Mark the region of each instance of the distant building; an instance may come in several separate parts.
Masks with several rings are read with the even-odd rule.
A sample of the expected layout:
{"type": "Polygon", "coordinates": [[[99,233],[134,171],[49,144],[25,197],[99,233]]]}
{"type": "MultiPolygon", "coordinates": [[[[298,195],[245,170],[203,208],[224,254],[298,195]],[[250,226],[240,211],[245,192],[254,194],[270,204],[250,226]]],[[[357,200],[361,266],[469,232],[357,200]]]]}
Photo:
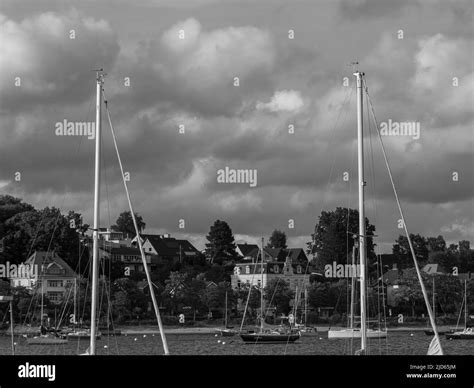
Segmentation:
{"type": "MultiPolygon", "coordinates": [[[[145,272],[142,257],[139,249],[134,247],[118,246],[113,246],[111,247],[100,248],[100,252],[99,254],[101,258],[110,259],[112,263],[120,262],[123,263],[124,267],[128,267],[130,271],[145,272]]],[[[152,255],[145,254],[145,259],[147,266],[150,271],[156,267],[157,261],[152,255]]]]}
{"type": "Polygon", "coordinates": [[[252,262],[246,263],[245,262],[236,264],[234,268],[234,273],[231,277],[231,284],[233,289],[238,289],[246,285],[261,287],[266,287],[269,281],[276,279],[281,279],[288,283],[290,288],[295,290],[297,286],[302,293],[309,285],[310,272],[308,266],[308,259],[303,249],[299,248],[282,249],[264,248],[263,277],[262,275],[262,264],[259,258],[251,256],[252,262]],[[261,284],[263,278],[263,285],[261,284]]]}
{"type": "Polygon", "coordinates": [[[36,277],[20,276],[11,279],[11,285],[14,287],[22,286],[30,290],[34,290],[39,293],[43,293],[52,303],[60,303],[65,294],[69,292],[70,288],[79,277],[65,261],[54,252],[35,251],[23,264],[36,268],[36,277]]]}
{"type": "MultiPolygon", "coordinates": [[[[140,236],[145,254],[156,257],[157,262],[164,261],[168,261],[177,262],[182,261],[187,258],[194,258],[199,256],[200,252],[187,240],[173,238],[168,234],[161,235],[141,234],[140,236]]],[[[135,237],[132,241],[132,246],[137,246],[137,238],[135,237]]]]}

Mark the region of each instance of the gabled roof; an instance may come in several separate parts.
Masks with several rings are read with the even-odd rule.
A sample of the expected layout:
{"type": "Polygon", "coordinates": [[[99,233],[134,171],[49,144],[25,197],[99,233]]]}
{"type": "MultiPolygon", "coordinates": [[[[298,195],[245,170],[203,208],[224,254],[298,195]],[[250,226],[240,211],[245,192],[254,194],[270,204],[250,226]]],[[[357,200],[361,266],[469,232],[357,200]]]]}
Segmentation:
{"type": "Polygon", "coordinates": [[[170,237],[164,237],[160,235],[148,235],[142,234],[141,237],[149,242],[153,247],[159,256],[170,257],[176,257],[181,255],[188,256],[195,256],[200,252],[187,240],[177,239],[170,237]]]}
{"type": "Polygon", "coordinates": [[[25,262],[25,264],[29,264],[30,266],[37,265],[38,276],[41,277],[44,270],[44,276],[69,277],[76,277],[78,276],[67,263],[54,252],[39,251],[35,251],[25,262]],[[65,271],[61,274],[48,274],[48,270],[56,266],[60,268],[65,271]]]}
{"type": "Polygon", "coordinates": [[[246,244],[237,244],[237,247],[240,251],[244,257],[254,257],[250,255],[250,253],[254,254],[254,252],[259,250],[258,246],[255,244],[248,244],[244,243],[246,244]]]}

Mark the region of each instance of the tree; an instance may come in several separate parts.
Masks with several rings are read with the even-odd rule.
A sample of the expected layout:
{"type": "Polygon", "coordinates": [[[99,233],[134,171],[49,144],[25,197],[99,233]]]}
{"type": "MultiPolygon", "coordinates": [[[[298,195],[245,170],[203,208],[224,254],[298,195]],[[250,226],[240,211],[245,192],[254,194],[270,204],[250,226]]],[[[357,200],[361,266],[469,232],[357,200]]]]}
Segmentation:
{"type": "Polygon", "coordinates": [[[81,214],[78,213],[72,210],[70,210],[67,217],[71,228],[75,228],[76,232],[84,236],[86,232],[87,232],[89,228],[89,224],[84,224],[83,221],[81,214]]]}
{"type": "MultiPolygon", "coordinates": [[[[457,277],[449,274],[450,275],[436,275],[431,277],[431,281],[435,280],[435,285],[436,301],[439,305],[441,310],[444,314],[455,314],[459,312],[461,307],[462,301],[464,294],[464,288],[463,286],[457,277]]],[[[432,286],[428,292],[432,298],[432,286]]]]}
{"type": "MultiPolygon", "coordinates": [[[[393,246],[392,251],[396,258],[398,262],[399,268],[405,268],[413,266],[413,261],[407,237],[400,235],[393,246]]],[[[428,259],[428,249],[427,240],[419,234],[410,234],[410,238],[412,242],[415,256],[419,263],[426,263],[428,259]]]]}
{"type": "Polygon", "coordinates": [[[244,306],[248,303],[247,307],[248,311],[248,317],[256,317],[256,311],[260,308],[261,300],[260,293],[261,293],[260,289],[254,286],[250,286],[250,284],[245,284],[239,289],[238,293],[238,297],[242,302],[244,306]]]}
{"type": "Polygon", "coordinates": [[[165,282],[165,289],[163,293],[163,300],[165,304],[170,310],[172,315],[174,315],[175,311],[179,309],[184,303],[185,298],[186,282],[188,275],[177,271],[173,271],[175,272],[170,272],[169,278],[165,282]]]}
{"type": "Polygon", "coordinates": [[[234,237],[231,229],[225,221],[216,220],[210,228],[210,232],[206,237],[209,243],[206,243],[206,254],[210,259],[211,263],[216,263],[221,265],[234,260],[237,258],[236,247],[234,237]]]}
{"type": "Polygon", "coordinates": [[[272,234],[267,245],[267,248],[281,248],[286,249],[287,247],[287,243],[286,245],[287,240],[286,235],[284,232],[275,229],[272,233],[272,234]]]}
{"type": "Polygon", "coordinates": [[[22,202],[22,199],[18,198],[8,195],[0,195],[0,238],[3,237],[4,231],[5,222],[10,218],[14,216],[19,213],[27,211],[32,211],[35,209],[32,205],[22,202]]]}
{"type": "Polygon", "coordinates": [[[36,250],[49,251],[55,250],[58,255],[62,258],[73,268],[75,268],[78,260],[79,237],[75,228],[71,228],[68,218],[60,213],[60,209],[47,207],[42,210],[31,210],[18,213],[5,222],[5,229],[4,242],[5,248],[4,257],[11,262],[17,264],[26,260],[29,254],[36,250]]]}
{"type": "Polygon", "coordinates": [[[198,278],[194,278],[187,282],[186,281],[183,298],[186,305],[191,307],[193,311],[193,321],[197,320],[196,319],[196,314],[198,310],[204,307],[202,300],[202,296],[206,288],[206,284],[204,280],[198,278]]]}
{"type": "Polygon", "coordinates": [[[446,249],[446,243],[443,237],[444,236],[439,235],[438,237],[428,237],[426,240],[427,246],[431,253],[432,252],[444,252],[446,249]]]}
{"type": "MultiPolygon", "coordinates": [[[[111,226],[112,230],[121,232],[128,238],[136,236],[135,228],[133,223],[133,219],[130,211],[125,211],[120,214],[116,221],[116,224],[111,226]]],[[[145,229],[146,225],[141,216],[137,213],[135,213],[135,217],[139,233],[140,233],[145,229]]]]}
{"type": "Polygon", "coordinates": [[[227,294],[227,305],[228,309],[232,309],[232,308],[236,303],[236,298],[229,282],[222,281],[217,286],[210,286],[205,289],[203,294],[202,301],[204,305],[208,308],[208,311],[216,310],[220,310],[223,317],[225,313],[225,306],[226,292],[227,294]]]}
{"type": "MultiPolygon", "coordinates": [[[[409,272],[405,272],[397,288],[393,290],[393,294],[396,304],[408,304],[411,308],[412,317],[415,317],[416,313],[416,305],[424,304],[424,300],[420,284],[416,272],[411,271],[409,272]]],[[[425,285],[430,283],[429,275],[422,272],[422,279],[425,285]]]]}
{"type": "Polygon", "coordinates": [[[290,302],[294,296],[294,291],[290,289],[289,284],[281,279],[271,279],[267,284],[264,290],[265,299],[268,303],[267,308],[271,306],[276,306],[276,314],[287,314],[291,311],[290,302]]]}
{"type": "MultiPolygon", "coordinates": [[[[332,264],[333,260],[339,263],[346,263],[354,245],[354,237],[359,235],[358,219],[359,215],[357,210],[339,207],[334,211],[322,211],[314,232],[312,235],[313,241],[308,242],[307,254],[313,254],[317,255],[316,270],[323,270],[326,264],[332,264]]],[[[376,256],[374,250],[375,245],[372,237],[376,228],[366,218],[366,232],[367,257],[369,265],[369,270],[373,269],[373,265],[376,261],[376,256]]]]}

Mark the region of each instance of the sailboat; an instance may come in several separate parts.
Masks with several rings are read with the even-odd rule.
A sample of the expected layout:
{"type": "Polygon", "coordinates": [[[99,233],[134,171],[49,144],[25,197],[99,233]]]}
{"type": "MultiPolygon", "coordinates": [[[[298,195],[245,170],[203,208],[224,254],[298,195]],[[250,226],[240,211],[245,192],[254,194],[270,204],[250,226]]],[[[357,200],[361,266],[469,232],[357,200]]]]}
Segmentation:
{"type": "MultiPolygon", "coordinates": [[[[340,329],[328,329],[328,339],[343,338],[361,338],[362,333],[360,327],[355,327],[354,302],[355,304],[355,290],[356,274],[354,273],[351,279],[351,293],[350,316],[350,324],[348,328],[340,329]]],[[[387,338],[387,331],[380,329],[375,329],[367,328],[366,334],[367,338],[387,338]]],[[[352,268],[356,267],[355,266],[355,261],[357,245],[358,245],[356,240],[353,247],[352,258],[352,268]]]]}
{"type": "MultiPolygon", "coordinates": [[[[304,314],[302,315],[300,323],[295,323],[295,329],[296,329],[300,332],[302,336],[315,335],[317,332],[317,328],[313,327],[307,325],[307,307],[308,291],[306,287],[304,290],[304,314]],[[304,323],[303,320],[303,316],[304,318],[304,323]]],[[[298,302],[297,304],[295,299],[296,306],[295,311],[295,318],[297,315],[297,308],[298,302]]]]}
{"type": "MultiPolygon", "coordinates": [[[[432,301],[433,305],[433,314],[436,322],[436,312],[435,285],[435,278],[433,275],[433,287],[432,285],[433,291],[432,289],[433,299],[432,301]]],[[[434,331],[431,329],[425,329],[424,332],[426,335],[430,336],[434,335],[434,331]]],[[[442,335],[454,332],[454,330],[439,330],[438,333],[442,335]]]]}
{"type": "MultiPolygon", "coordinates": [[[[367,262],[366,247],[366,234],[364,195],[364,188],[366,184],[364,177],[363,114],[363,92],[365,92],[377,130],[382,153],[399,212],[405,234],[407,238],[410,250],[417,276],[434,333],[434,337],[430,344],[427,355],[442,355],[443,351],[441,345],[433,314],[422,278],[420,270],[400,202],[398,196],[385,149],[382,140],[374,110],[368,91],[365,79],[365,74],[357,69],[353,74],[356,78],[357,100],[357,126],[358,160],[358,184],[359,216],[359,233],[358,238],[360,273],[360,328],[359,330],[361,341],[360,349],[356,351],[355,355],[363,355],[367,353],[367,339],[370,335],[370,331],[367,327],[366,269],[367,262]]],[[[358,65],[357,61],[351,65],[358,65]]]]}
{"type": "Polygon", "coordinates": [[[94,210],[93,233],[92,277],[91,323],[87,336],[90,340],[90,345],[84,355],[96,355],[96,343],[98,332],[98,320],[97,316],[98,300],[99,241],[100,203],[100,180],[101,158],[101,138],[102,104],[104,103],[121,173],[128,204],[137,238],[138,246],[140,251],[146,277],[150,290],[150,294],[157,321],[165,355],[169,355],[169,351],[166,338],[155,295],[146,259],[143,248],[143,244],[139,234],[138,226],[132,204],[130,195],[126,181],[124,171],[119,152],[107,102],[103,88],[105,75],[102,69],[96,69],[96,114],[95,155],[94,178],[94,210]]]}
{"type": "MultiPolygon", "coordinates": [[[[299,339],[301,335],[299,331],[284,329],[286,328],[271,328],[265,324],[264,320],[263,297],[264,280],[263,276],[264,270],[264,261],[263,238],[262,238],[260,254],[261,258],[261,275],[260,310],[260,326],[256,332],[248,333],[241,333],[240,335],[244,343],[262,344],[265,343],[269,344],[272,343],[292,343],[299,339]]],[[[250,293],[251,287],[249,291],[250,293]]]]}
{"type": "Polygon", "coordinates": [[[234,336],[235,336],[236,332],[233,328],[228,326],[228,294],[226,290],[225,297],[225,314],[224,329],[220,329],[216,330],[221,334],[219,335],[227,337],[234,336]]]}
{"type": "Polygon", "coordinates": [[[463,302],[464,308],[464,329],[461,331],[456,331],[452,333],[447,333],[446,336],[447,339],[473,340],[474,340],[474,332],[471,327],[467,327],[468,306],[467,301],[467,280],[465,280],[464,285],[464,298],[463,302]]]}
{"type": "Polygon", "coordinates": [[[41,289],[41,294],[40,327],[40,334],[31,338],[27,338],[27,345],[59,345],[67,343],[67,341],[64,337],[59,335],[55,330],[49,330],[45,327],[44,322],[44,267],[44,262],[41,267],[42,268],[41,289]]]}

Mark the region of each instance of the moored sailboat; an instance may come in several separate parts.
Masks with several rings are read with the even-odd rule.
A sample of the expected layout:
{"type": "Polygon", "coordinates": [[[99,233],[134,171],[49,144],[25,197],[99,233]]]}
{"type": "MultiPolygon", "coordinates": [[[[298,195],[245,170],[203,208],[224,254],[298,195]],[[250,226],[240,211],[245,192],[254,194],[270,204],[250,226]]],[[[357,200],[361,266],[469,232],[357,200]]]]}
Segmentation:
{"type": "MultiPolygon", "coordinates": [[[[262,237],[260,254],[261,258],[261,275],[260,306],[260,325],[256,332],[248,333],[241,333],[240,335],[244,343],[262,344],[281,343],[293,343],[301,337],[300,331],[288,329],[282,327],[274,328],[268,328],[264,321],[263,304],[263,295],[264,281],[263,277],[264,269],[264,262],[263,239],[262,237]]],[[[249,291],[250,293],[251,287],[249,291]]]]}
{"type": "Polygon", "coordinates": [[[451,340],[455,339],[464,340],[474,340],[474,332],[471,328],[467,326],[468,309],[467,298],[467,282],[465,279],[464,286],[464,297],[463,301],[464,309],[464,329],[460,331],[455,331],[451,333],[446,333],[446,338],[451,340]]]}

